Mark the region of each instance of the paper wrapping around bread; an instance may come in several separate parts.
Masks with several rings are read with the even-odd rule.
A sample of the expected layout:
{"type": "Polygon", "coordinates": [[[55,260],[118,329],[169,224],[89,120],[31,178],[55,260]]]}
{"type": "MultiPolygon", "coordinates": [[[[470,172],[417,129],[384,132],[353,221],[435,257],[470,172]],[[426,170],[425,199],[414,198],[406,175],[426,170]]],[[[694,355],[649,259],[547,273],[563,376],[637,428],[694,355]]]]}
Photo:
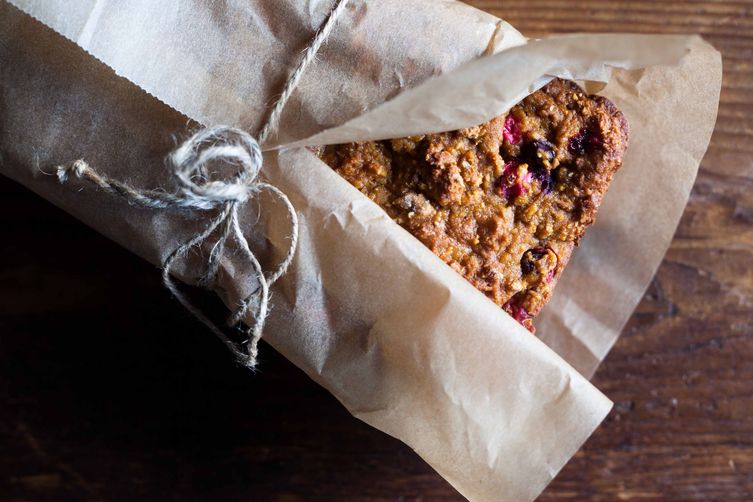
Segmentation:
{"type": "MultiPolygon", "coordinates": [[[[264,176],[289,194],[302,222],[299,250],[290,271],[275,287],[265,339],[334,395],[358,418],[406,442],[461,492],[472,500],[533,499],[606,415],[611,403],[585,379],[605,356],[660,263],[681,214],[714,123],[722,70],[718,53],[697,38],[581,35],[528,43],[507,23],[454,1],[414,0],[353,1],[283,113],[280,134],[266,147],[379,138],[471,126],[504,111],[552,75],[609,82],[600,92],[614,101],[631,122],[631,144],[623,167],[606,197],[595,225],[589,230],[536,324],[544,345],[483,296],[306,149],[289,147],[265,153],[264,176]]],[[[62,187],[44,172],[81,157],[100,170],[141,188],[173,187],[163,160],[193,121],[209,125],[228,123],[256,132],[298,56],[332,5],[330,1],[125,2],[37,0],[12,0],[14,4],[77,43],[80,48],[0,1],[0,159],[0,170],[156,265],[202,224],[201,217],[137,208],[83,183],[62,187]],[[120,79],[81,47],[129,80],[120,79]]],[[[254,226],[257,204],[247,204],[242,218],[256,248],[274,258],[286,248],[288,231],[281,208],[262,198],[260,225],[254,226]]],[[[227,252],[217,291],[230,306],[256,286],[239,260],[227,252]]],[[[199,275],[200,259],[180,266],[179,275],[189,281],[199,275]]]]}

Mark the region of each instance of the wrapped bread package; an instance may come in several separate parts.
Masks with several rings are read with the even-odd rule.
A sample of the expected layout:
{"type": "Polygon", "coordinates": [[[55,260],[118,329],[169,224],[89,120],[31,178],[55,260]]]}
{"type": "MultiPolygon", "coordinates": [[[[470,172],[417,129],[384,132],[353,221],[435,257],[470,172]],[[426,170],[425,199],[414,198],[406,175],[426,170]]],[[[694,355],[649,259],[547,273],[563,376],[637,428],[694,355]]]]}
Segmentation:
{"type": "MultiPolygon", "coordinates": [[[[300,218],[300,244],[289,270],[274,286],[264,340],[331,392],[355,416],[406,443],[470,500],[530,500],[537,496],[610,411],[611,402],[587,381],[611,348],[660,264],[682,213],[715,123],[721,80],[720,54],[697,36],[609,35],[569,35],[528,41],[507,22],[452,0],[351,0],[282,112],[279,127],[264,145],[262,176],[288,195],[300,218]],[[573,80],[613,102],[630,122],[630,145],[593,225],[575,250],[549,302],[536,319],[534,336],[396,223],[385,212],[321,161],[308,147],[393,138],[467,128],[497,117],[555,77],[573,80]]],[[[58,166],[82,158],[102,172],[137,187],[172,189],[173,182],[163,159],[192,128],[226,123],[256,134],[297,59],[332,8],[332,0],[108,1],[14,0],[0,4],[0,170],[151,263],[158,264],[206,222],[201,216],[138,207],[78,179],[61,186],[50,173],[58,166]]],[[[244,206],[240,216],[247,238],[269,265],[286,252],[290,230],[283,207],[263,195],[244,206]]],[[[230,308],[258,286],[239,255],[228,251],[223,258],[216,291],[230,308]]],[[[193,284],[203,265],[199,252],[174,269],[180,279],[193,284]]]]}

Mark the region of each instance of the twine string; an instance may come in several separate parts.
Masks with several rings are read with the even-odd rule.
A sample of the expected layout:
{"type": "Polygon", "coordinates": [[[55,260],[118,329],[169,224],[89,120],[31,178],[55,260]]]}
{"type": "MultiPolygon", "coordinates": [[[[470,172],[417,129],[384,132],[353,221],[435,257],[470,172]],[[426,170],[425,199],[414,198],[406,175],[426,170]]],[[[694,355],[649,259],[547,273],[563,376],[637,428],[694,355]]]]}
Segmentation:
{"type": "Polygon", "coordinates": [[[337,0],[322,26],[316,34],[288,79],[259,134],[258,141],[243,130],[228,126],[217,126],[199,130],[166,157],[179,189],[174,193],[157,190],[142,190],[97,172],[83,159],[57,168],[57,176],[60,183],[67,183],[72,176],[88,182],[133,204],[152,209],[171,209],[192,212],[210,212],[209,220],[201,232],[181,244],[169,254],[162,264],[162,279],[164,284],[180,303],[224,342],[240,363],[251,369],[256,369],[258,349],[269,307],[270,288],[287,270],[294,257],[298,242],[299,226],[296,212],[288,197],[274,185],[258,180],[263,161],[260,145],[277,129],[282,111],[309,66],[335,26],[338,19],[345,9],[348,0],[337,0]],[[214,235],[204,274],[195,282],[200,287],[211,288],[215,283],[228,241],[234,242],[249,265],[259,285],[253,292],[241,300],[227,322],[236,327],[250,312],[252,320],[247,331],[247,341],[236,343],[187,298],[172,278],[173,266],[194,248],[209,242],[214,235]],[[266,273],[249,245],[240,225],[238,212],[248,200],[265,191],[285,207],[290,226],[290,233],[287,253],[279,263],[266,273]],[[226,179],[211,179],[207,167],[211,164],[220,162],[237,168],[237,172],[226,179]]]}

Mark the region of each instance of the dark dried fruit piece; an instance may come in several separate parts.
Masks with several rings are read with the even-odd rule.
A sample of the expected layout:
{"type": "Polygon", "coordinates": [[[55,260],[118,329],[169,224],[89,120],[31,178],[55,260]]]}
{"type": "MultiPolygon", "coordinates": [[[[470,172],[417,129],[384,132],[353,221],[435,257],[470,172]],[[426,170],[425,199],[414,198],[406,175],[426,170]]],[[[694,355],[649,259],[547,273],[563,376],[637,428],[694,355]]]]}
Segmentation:
{"type": "Polygon", "coordinates": [[[551,143],[545,140],[536,140],[532,143],[536,150],[536,154],[537,159],[541,162],[551,162],[555,158],[555,154],[554,147],[551,143]]]}
{"type": "Polygon", "coordinates": [[[532,322],[532,317],[525,308],[518,303],[520,299],[519,295],[517,295],[503,305],[503,309],[517,321],[531,332],[536,332],[532,322]]]}
{"type": "Polygon", "coordinates": [[[568,145],[568,151],[574,155],[582,155],[590,152],[602,146],[603,142],[599,133],[592,128],[585,128],[580,130],[578,134],[570,138],[568,145]]]}
{"type": "Polygon", "coordinates": [[[556,156],[554,146],[549,142],[545,140],[536,140],[521,147],[521,157],[529,166],[529,171],[532,175],[539,183],[541,192],[544,194],[550,193],[553,184],[550,170],[551,162],[556,156]]]}
{"type": "Polygon", "coordinates": [[[530,189],[533,176],[526,168],[524,174],[520,175],[519,170],[521,163],[515,160],[506,163],[502,175],[497,181],[497,192],[507,198],[511,202],[521,195],[526,194],[530,189]]]}
{"type": "Polygon", "coordinates": [[[543,194],[547,194],[551,192],[552,182],[551,172],[543,166],[537,164],[531,169],[531,173],[534,179],[538,180],[540,184],[541,191],[543,194]]]}
{"type": "Polygon", "coordinates": [[[523,255],[521,259],[521,270],[526,277],[536,272],[545,278],[546,283],[550,283],[553,279],[559,263],[559,255],[550,247],[537,246],[537,247],[527,250],[523,255]]]}
{"type": "Polygon", "coordinates": [[[532,273],[535,269],[535,263],[542,259],[542,258],[548,254],[548,248],[540,247],[535,247],[537,248],[530,249],[524,253],[521,259],[521,268],[524,274],[528,274],[532,273]]]}
{"type": "Polygon", "coordinates": [[[523,135],[518,122],[512,114],[508,114],[505,120],[503,128],[503,136],[505,141],[512,145],[517,145],[522,139],[523,135]]]}

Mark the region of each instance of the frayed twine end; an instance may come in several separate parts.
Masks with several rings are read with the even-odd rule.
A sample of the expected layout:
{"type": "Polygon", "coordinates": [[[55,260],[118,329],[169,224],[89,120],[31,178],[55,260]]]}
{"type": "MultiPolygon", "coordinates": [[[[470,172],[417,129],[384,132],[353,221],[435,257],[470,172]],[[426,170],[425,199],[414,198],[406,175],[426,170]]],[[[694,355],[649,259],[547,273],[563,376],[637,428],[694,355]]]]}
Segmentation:
{"type": "Polygon", "coordinates": [[[61,184],[67,182],[69,174],[73,174],[75,177],[80,178],[82,177],[86,170],[90,169],[88,164],[82,159],[79,159],[65,166],[57,166],[56,173],[58,180],[61,184]]]}

